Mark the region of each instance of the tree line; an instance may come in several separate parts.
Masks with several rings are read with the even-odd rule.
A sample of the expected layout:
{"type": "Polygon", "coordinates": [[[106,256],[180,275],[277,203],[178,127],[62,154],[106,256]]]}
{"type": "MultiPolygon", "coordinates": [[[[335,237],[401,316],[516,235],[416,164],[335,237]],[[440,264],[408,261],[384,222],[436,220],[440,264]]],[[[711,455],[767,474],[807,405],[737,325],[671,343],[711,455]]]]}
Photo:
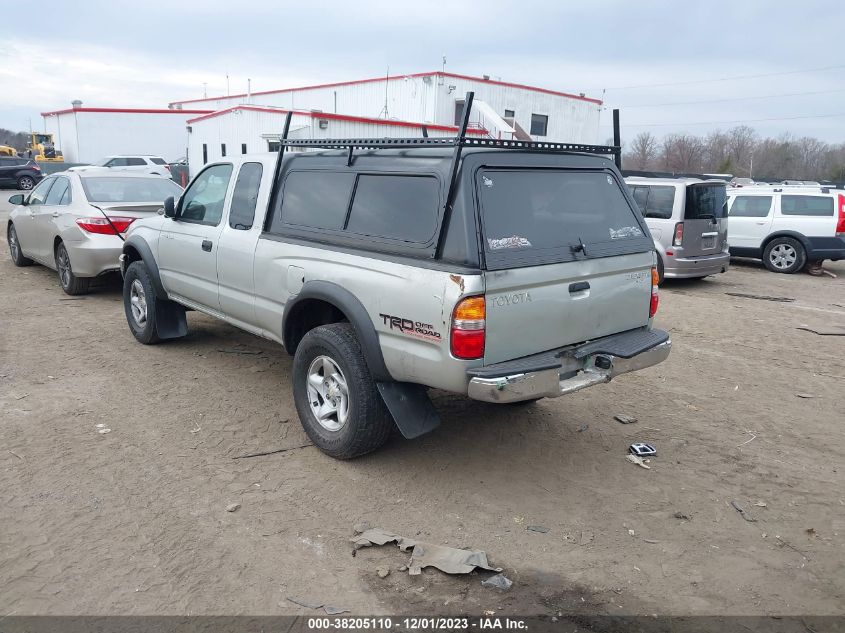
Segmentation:
{"type": "Polygon", "coordinates": [[[12,147],[19,151],[24,151],[29,143],[29,134],[25,132],[14,132],[4,128],[0,128],[0,145],[4,145],[12,147]]]}
{"type": "Polygon", "coordinates": [[[669,134],[659,140],[651,132],[641,132],[623,148],[623,167],[630,170],[733,174],[738,177],[749,177],[759,180],[822,180],[845,181],[845,143],[831,144],[809,137],[796,137],[787,133],[775,138],[761,138],[750,126],[738,126],[726,131],[716,130],[704,136],[685,134],[669,134]]]}

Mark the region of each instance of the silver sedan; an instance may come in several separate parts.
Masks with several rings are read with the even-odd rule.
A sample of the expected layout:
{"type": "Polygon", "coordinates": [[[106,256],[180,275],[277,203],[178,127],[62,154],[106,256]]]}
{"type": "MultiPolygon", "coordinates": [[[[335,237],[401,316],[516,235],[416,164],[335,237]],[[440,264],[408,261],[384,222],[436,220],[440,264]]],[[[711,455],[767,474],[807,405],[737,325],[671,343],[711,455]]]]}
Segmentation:
{"type": "Polygon", "coordinates": [[[15,206],[10,214],[7,232],[10,254],[16,266],[25,266],[36,262],[57,271],[62,289],[69,295],[85,294],[92,278],[118,269],[122,243],[122,235],[134,220],[156,214],[163,206],[163,201],[170,196],[178,197],[183,191],[175,182],[158,176],[101,170],[82,172],[62,172],[46,178],[27,195],[18,193],[8,199],[15,206]]]}

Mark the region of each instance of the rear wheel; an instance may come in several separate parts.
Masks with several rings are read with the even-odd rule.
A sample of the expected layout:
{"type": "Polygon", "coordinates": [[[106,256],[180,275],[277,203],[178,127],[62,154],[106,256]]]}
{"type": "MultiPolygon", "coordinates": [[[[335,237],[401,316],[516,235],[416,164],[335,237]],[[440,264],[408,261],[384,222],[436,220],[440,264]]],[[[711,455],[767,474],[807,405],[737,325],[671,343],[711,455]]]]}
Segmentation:
{"type": "Polygon", "coordinates": [[[28,191],[34,188],[35,182],[34,178],[27,176],[23,176],[18,179],[17,184],[19,190],[23,190],[28,191]]]}
{"type": "Polygon", "coordinates": [[[316,446],[326,454],[339,459],[349,459],[366,454],[382,446],[387,440],[393,427],[393,422],[371,376],[353,328],[349,323],[336,323],[317,327],[308,332],[299,344],[295,353],[292,376],[295,403],[303,428],[316,446]]]}
{"type": "Polygon", "coordinates": [[[14,225],[9,223],[7,230],[7,239],[10,252],[11,258],[15,266],[22,267],[31,265],[33,261],[23,256],[14,225]]]}
{"type": "Polygon", "coordinates": [[[797,272],[803,268],[806,262],[806,252],[801,242],[796,239],[788,237],[781,237],[775,239],[768,243],[764,250],[763,257],[763,262],[769,271],[789,274],[797,272]]]}
{"type": "Polygon", "coordinates": [[[88,292],[90,284],[90,279],[78,277],[74,274],[68,254],[64,245],[61,241],[56,248],[55,257],[56,266],[61,287],[69,295],[80,295],[88,292]]]}

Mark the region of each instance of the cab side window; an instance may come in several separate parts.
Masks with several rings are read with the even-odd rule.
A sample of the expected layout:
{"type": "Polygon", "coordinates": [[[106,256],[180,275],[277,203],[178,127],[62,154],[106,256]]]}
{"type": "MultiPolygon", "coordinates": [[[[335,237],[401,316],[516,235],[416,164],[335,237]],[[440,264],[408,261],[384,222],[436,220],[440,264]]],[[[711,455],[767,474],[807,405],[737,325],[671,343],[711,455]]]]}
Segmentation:
{"type": "Polygon", "coordinates": [[[53,183],[55,182],[56,178],[48,178],[43,181],[34,189],[32,191],[27,199],[27,205],[38,205],[43,204],[53,183]]]}
{"type": "Polygon", "coordinates": [[[70,203],[70,192],[68,178],[56,178],[55,183],[47,196],[45,202],[46,205],[66,205],[70,203]]]}
{"type": "Polygon", "coordinates": [[[104,166],[109,167],[118,167],[127,166],[127,162],[125,158],[113,158],[104,166]]]}
{"type": "Polygon", "coordinates": [[[214,226],[218,225],[222,217],[225,199],[233,168],[231,164],[217,164],[206,169],[197,177],[182,197],[178,217],[179,221],[190,222],[214,226]]]}

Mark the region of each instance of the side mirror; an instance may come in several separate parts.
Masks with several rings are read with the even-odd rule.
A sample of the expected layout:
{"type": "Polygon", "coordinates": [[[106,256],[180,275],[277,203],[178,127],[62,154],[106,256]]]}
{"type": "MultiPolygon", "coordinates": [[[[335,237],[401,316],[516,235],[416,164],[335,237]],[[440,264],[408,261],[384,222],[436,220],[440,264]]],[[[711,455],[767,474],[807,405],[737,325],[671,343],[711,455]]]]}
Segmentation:
{"type": "Polygon", "coordinates": [[[164,216],[168,218],[175,218],[175,201],[173,195],[164,200],[164,216]]]}
{"type": "Polygon", "coordinates": [[[10,204],[15,205],[25,205],[25,196],[22,194],[17,194],[11,196],[8,200],[10,204]]]}

